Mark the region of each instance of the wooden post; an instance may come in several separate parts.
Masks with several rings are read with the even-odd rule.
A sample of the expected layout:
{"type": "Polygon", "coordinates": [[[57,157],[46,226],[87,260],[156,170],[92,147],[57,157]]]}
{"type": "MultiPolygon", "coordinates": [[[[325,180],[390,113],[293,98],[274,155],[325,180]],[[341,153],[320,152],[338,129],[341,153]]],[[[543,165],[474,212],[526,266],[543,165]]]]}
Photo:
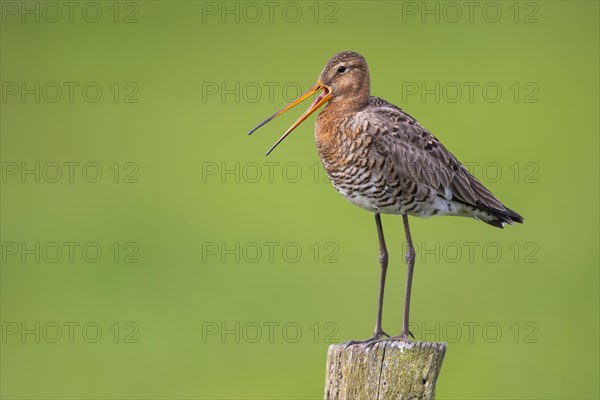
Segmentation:
{"type": "Polygon", "coordinates": [[[370,346],[362,344],[347,346],[343,344],[331,345],[328,350],[325,392],[325,400],[357,400],[418,399],[433,399],[435,394],[435,386],[447,346],[445,343],[390,341],[379,342],[370,346]]]}

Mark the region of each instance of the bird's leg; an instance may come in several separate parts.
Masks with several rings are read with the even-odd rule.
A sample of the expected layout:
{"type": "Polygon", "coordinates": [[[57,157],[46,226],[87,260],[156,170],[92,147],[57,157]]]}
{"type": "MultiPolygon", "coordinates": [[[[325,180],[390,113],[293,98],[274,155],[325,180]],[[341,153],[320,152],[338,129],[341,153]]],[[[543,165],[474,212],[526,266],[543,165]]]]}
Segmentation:
{"type": "Polygon", "coordinates": [[[388,253],[385,240],[380,215],[379,213],[375,213],[375,218],[379,242],[379,260],[381,268],[380,282],[378,298],[378,306],[376,322],[374,333],[372,337],[368,339],[359,341],[352,341],[348,342],[348,345],[357,344],[365,344],[363,343],[373,344],[390,336],[382,330],[382,316],[384,293],[388,262],[388,253]]]}
{"type": "Polygon", "coordinates": [[[415,259],[415,253],[412,241],[407,214],[402,214],[407,244],[407,251],[405,256],[407,267],[407,273],[405,295],[404,311],[402,331],[401,331],[400,335],[392,338],[406,341],[409,340],[409,336],[414,337],[409,330],[409,319],[410,303],[412,283],[415,259]]]}
{"type": "Polygon", "coordinates": [[[379,339],[385,336],[390,337],[382,329],[382,315],[384,295],[385,285],[388,263],[388,253],[386,245],[381,221],[380,214],[376,212],[375,216],[380,250],[379,256],[379,260],[381,268],[380,283],[378,297],[378,307],[376,323],[374,334],[374,339],[379,339]]]}

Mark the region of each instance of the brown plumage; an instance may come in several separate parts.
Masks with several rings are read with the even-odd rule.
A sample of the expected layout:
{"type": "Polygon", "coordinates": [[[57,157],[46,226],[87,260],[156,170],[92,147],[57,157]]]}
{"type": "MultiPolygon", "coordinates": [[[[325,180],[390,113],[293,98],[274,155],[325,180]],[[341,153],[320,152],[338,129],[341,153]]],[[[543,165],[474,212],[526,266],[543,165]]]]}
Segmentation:
{"type": "Polygon", "coordinates": [[[358,53],[344,52],[337,55],[327,64],[320,77],[325,87],[332,87],[332,100],[318,116],[316,126],[316,140],[318,149],[325,168],[335,188],[351,202],[370,211],[388,214],[407,214],[422,217],[437,215],[454,215],[474,217],[501,228],[503,223],[522,222],[522,217],[506,207],[469,172],[443,145],[440,141],[403,110],[380,98],[370,96],[369,76],[366,61],[358,53]],[[347,69],[342,73],[338,72],[340,65],[347,69]]]}
{"type": "Polygon", "coordinates": [[[398,214],[403,216],[408,245],[407,259],[408,271],[404,323],[400,338],[408,339],[408,314],[414,257],[407,216],[429,217],[435,215],[450,215],[471,217],[501,228],[506,223],[523,222],[523,217],[506,207],[467,170],[443,145],[439,140],[400,108],[380,98],[371,96],[369,71],[365,59],[356,52],[343,52],[334,56],[323,69],[316,84],[300,98],[258,125],[253,131],[307,98],[313,93],[323,90],[310,107],[267,153],[271,152],[286,136],[319,107],[328,103],[317,118],[315,132],[317,147],[325,169],[334,187],[353,204],[375,213],[380,243],[380,255],[382,270],[377,324],[373,338],[378,340],[385,334],[381,329],[381,314],[387,257],[387,253],[379,214],[398,214]]]}

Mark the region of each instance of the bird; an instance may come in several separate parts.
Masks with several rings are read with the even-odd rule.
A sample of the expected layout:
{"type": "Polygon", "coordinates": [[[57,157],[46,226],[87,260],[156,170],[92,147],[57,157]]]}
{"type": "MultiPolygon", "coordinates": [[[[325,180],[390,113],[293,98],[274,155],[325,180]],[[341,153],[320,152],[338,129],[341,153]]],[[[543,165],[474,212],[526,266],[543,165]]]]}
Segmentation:
{"type": "Polygon", "coordinates": [[[302,102],[314,94],[318,93],[311,105],[275,143],[268,151],[267,156],[297,127],[313,113],[325,105],[316,118],[315,137],[318,153],[328,177],[337,191],[351,203],[374,214],[379,245],[380,275],[375,329],[373,335],[365,340],[354,340],[349,343],[373,343],[389,339],[408,341],[414,336],[409,329],[410,302],[415,261],[415,254],[408,217],[455,216],[470,217],[501,229],[506,224],[523,223],[523,217],[500,202],[436,137],[402,109],[379,97],[371,95],[369,69],[364,56],[352,51],[343,51],[332,57],[327,63],[313,86],[298,98],[257,125],[249,134],[302,102]],[[401,215],[406,239],[406,279],[402,327],[400,334],[391,338],[382,328],[383,302],[388,261],[388,254],[380,214],[401,215]]]}

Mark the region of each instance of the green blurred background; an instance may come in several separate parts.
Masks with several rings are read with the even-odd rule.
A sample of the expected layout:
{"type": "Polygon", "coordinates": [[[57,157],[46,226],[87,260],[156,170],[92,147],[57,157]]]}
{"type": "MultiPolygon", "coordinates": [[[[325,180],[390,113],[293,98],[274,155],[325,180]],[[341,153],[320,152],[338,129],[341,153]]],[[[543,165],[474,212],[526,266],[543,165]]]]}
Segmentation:
{"type": "MultiPolygon", "coordinates": [[[[499,230],[472,220],[453,218],[412,219],[412,230],[418,253],[411,314],[416,338],[451,342],[436,391],[439,399],[594,399],[599,397],[599,293],[598,214],[599,4],[595,1],[475,2],[471,15],[466,3],[369,1],[323,2],[75,2],[72,11],[61,2],[2,2],[1,38],[2,265],[1,270],[1,396],[6,399],[65,398],[322,399],[327,349],[330,343],[367,337],[373,332],[378,275],[377,242],[372,215],[345,202],[326,181],[315,150],[312,117],[267,159],[263,154],[303,110],[297,109],[247,138],[247,130],[313,84],[327,60],[340,50],[361,52],[371,65],[372,93],[400,105],[435,134],[461,161],[472,163],[475,174],[505,203],[525,216],[526,224],[499,230]]],[[[397,216],[383,216],[391,260],[383,328],[396,335],[400,329],[404,279],[402,222],[397,216]]]]}

